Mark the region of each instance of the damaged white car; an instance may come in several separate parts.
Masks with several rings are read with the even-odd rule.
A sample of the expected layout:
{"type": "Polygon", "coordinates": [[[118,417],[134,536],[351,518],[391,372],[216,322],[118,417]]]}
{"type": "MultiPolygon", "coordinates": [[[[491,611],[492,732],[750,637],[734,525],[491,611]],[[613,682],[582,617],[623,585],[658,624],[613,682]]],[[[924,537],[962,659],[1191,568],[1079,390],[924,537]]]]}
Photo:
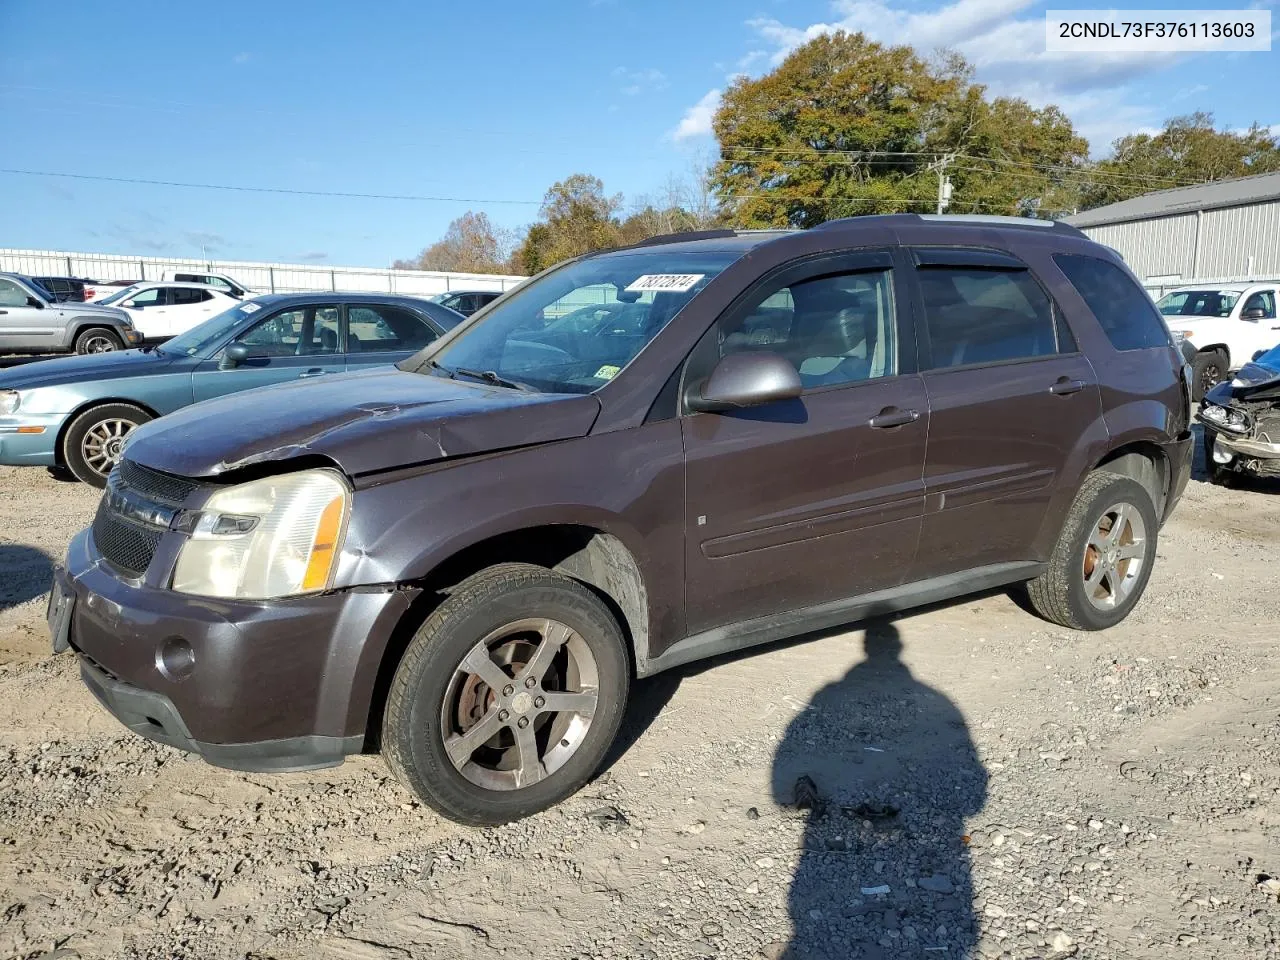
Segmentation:
{"type": "Polygon", "coordinates": [[[1213,482],[1227,482],[1236,474],[1271,477],[1280,477],[1280,345],[1265,352],[1259,352],[1250,363],[1244,365],[1231,381],[1221,383],[1206,392],[1196,418],[1204,428],[1205,465],[1213,482]]]}

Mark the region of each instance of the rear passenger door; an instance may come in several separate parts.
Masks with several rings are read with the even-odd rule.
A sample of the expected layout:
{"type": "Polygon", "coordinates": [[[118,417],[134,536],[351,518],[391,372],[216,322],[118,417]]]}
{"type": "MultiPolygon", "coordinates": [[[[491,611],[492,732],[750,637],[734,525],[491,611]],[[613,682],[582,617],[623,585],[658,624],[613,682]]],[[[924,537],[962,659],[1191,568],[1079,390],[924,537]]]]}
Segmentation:
{"type": "Polygon", "coordinates": [[[407,358],[437,338],[439,332],[427,320],[407,308],[388,304],[348,304],[346,311],[345,337],[347,369],[354,371],[378,365],[392,364],[407,358]]]}
{"type": "Polygon", "coordinates": [[[924,388],[914,365],[915,351],[902,293],[890,253],[866,251],[787,266],[728,310],[695,348],[684,373],[685,390],[694,389],[721,358],[733,353],[763,351],[779,354],[795,365],[805,389],[801,398],[737,411],[683,413],[682,424],[686,462],[686,612],[688,633],[893,587],[905,579],[916,551],[923,500],[922,477],[928,421],[924,388]]]}
{"type": "Polygon", "coordinates": [[[1095,374],[1049,296],[1023,262],[1006,253],[965,248],[920,248],[912,251],[923,382],[929,398],[930,426],[924,478],[925,502],[920,548],[911,579],[920,580],[989,565],[1032,561],[1041,526],[1057,520],[1046,516],[1065,467],[1085,436],[1101,427],[1101,404],[1095,374]]]}
{"type": "Polygon", "coordinates": [[[170,287],[169,292],[169,303],[167,317],[170,337],[183,333],[212,316],[215,310],[214,296],[209,290],[190,287],[170,287]]]}

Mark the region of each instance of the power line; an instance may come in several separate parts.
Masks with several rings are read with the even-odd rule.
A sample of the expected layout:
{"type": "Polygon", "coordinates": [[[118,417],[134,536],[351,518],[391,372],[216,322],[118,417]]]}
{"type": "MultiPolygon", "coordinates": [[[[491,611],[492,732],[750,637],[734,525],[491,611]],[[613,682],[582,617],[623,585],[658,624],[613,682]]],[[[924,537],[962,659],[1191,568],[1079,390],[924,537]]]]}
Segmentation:
{"type": "Polygon", "coordinates": [[[448,202],[478,204],[540,205],[543,200],[523,200],[503,198],[469,198],[400,194],[385,194],[333,191],[186,182],[70,173],[6,168],[0,168],[0,173],[89,181],[243,192],[321,197],[426,202],[448,202]]]}

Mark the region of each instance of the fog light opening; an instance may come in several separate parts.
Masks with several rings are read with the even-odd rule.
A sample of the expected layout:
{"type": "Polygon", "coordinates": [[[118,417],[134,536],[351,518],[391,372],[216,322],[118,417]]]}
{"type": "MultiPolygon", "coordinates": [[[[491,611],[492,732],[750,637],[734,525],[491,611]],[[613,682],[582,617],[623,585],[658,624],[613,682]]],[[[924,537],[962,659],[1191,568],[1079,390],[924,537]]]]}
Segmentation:
{"type": "Polygon", "coordinates": [[[1215,441],[1212,453],[1214,462],[1220,465],[1225,465],[1230,463],[1233,459],[1233,454],[1215,441]]]}
{"type": "Polygon", "coordinates": [[[192,673],[195,662],[194,651],[188,641],[180,637],[170,637],[160,643],[156,652],[156,667],[161,674],[173,682],[180,682],[192,673]]]}

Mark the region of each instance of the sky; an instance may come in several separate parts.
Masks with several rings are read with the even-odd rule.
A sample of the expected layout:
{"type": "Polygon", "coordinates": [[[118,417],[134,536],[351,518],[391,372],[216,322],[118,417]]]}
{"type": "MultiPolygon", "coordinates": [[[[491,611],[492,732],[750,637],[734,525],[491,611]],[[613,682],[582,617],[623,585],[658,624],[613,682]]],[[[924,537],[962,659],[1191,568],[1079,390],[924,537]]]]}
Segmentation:
{"type": "MultiPolygon", "coordinates": [[[[1280,125],[1280,49],[1266,53],[1051,55],[1044,52],[1044,11],[1067,4],[1001,0],[547,0],[537,2],[210,0],[202,5],[155,0],[0,0],[0,168],[0,191],[0,247],[378,266],[412,256],[442,235],[450,220],[469,210],[483,210],[499,226],[517,228],[534,221],[547,186],[573,172],[591,173],[632,202],[715,157],[710,122],[723,88],[740,74],[760,76],[808,38],[836,29],[861,30],[882,43],[911,43],[925,56],[945,46],[963,52],[992,92],[1061,106],[1101,157],[1118,135],[1157,130],[1168,117],[1203,109],[1228,129],[1280,125]],[[253,191],[123,182],[133,180],[260,189],[253,191]]],[[[1181,6],[1165,1],[1150,8],[1207,8],[1206,0],[1181,6]]]]}

